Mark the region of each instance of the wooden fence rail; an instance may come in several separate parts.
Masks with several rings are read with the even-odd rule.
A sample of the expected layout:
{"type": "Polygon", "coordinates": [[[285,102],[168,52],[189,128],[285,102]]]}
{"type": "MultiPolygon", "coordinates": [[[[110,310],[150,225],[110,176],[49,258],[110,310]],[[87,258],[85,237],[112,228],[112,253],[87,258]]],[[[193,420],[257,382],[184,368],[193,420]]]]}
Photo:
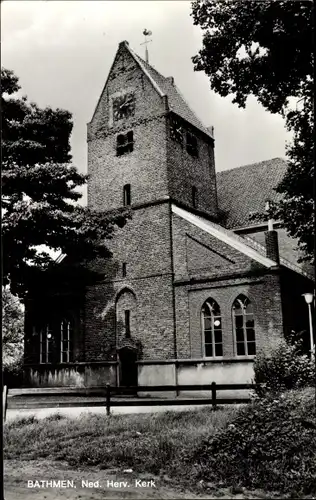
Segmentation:
{"type": "MultiPolygon", "coordinates": [[[[248,403],[250,400],[250,395],[246,397],[218,398],[218,391],[252,390],[256,388],[259,384],[218,384],[213,382],[209,384],[199,385],[174,385],[138,386],[114,386],[110,385],[78,388],[74,387],[65,388],[39,388],[9,389],[9,398],[14,408],[45,408],[52,407],[56,408],[75,407],[105,407],[108,416],[111,412],[111,408],[116,407],[156,406],[201,405],[211,405],[215,411],[217,405],[226,404],[233,404],[248,403]],[[161,398],[148,397],[147,394],[156,392],[163,393],[169,392],[175,393],[176,397],[161,398]],[[201,397],[191,396],[187,394],[179,397],[179,391],[194,392],[205,391],[207,395],[203,394],[201,397]],[[101,399],[89,401],[88,397],[92,398],[97,396],[101,399]],[[67,397],[70,399],[64,401],[58,398],[67,397]],[[81,400],[74,400],[73,397],[79,397],[81,400]],[[25,398],[31,401],[25,403],[25,398]],[[40,400],[44,397],[46,401],[40,400]],[[142,397],[141,393],[145,393],[142,397]],[[39,397],[38,401],[35,400],[39,397]]],[[[7,405],[5,395],[3,400],[4,416],[7,405]]]]}
{"type": "Polygon", "coordinates": [[[137,386],[125,387],[106,385],[106,412],[108,416],[110,413],[111,407],[124,406],[157,406],[162,404],[167,406],[180,405],[200,405],[211,404],[213,409],[215,410],[218,404],[229,404],[248,403],[251,398],[217,398],[217,390],[236,390],[255,389],[259,384],[219,384],[212,382],[211,384],[201,385],[182,385],[148,386],[137,386]],[[119,401],[111,399],[111,394],[126,394],[140,392],[160,392],[169,391],[173,392],[186,391],[200,391],[211,391],[211,399],[206,398],[194,399],[183,398],[158,400],[151,399],[144,401],[131,400],[119,401]]]}

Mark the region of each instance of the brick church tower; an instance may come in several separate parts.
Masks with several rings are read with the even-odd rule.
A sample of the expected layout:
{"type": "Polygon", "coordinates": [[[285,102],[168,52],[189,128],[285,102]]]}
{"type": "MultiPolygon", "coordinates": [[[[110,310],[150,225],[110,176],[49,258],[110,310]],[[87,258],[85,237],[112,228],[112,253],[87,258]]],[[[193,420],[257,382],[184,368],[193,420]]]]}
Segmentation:
{"type": "Polygon", "coordinates": [[[171,203],[175,201],[178,205],[212,218],[217,217],[217,204],[213,138],[189,108],[175,86],[172,77],[166,78],[156,71],[130,49],[128,42],[124,41],[120,45],[92,119],[88,126],[88,204],[92,209],[109,210],[127,205],[132,207],[132,218],[109,245],[114,255],[106,272],[108,281],[101,293],[111,307],[103,314],[95,314],[95,304],[99,302],[99,293],[92,287],[86,310],[86,359],[102,355],[109,345],[119,348],[125,345],[140,346],[142,359],[160,359],[177,358],[175,315],[175,301],[173,285],[174,271],[173,267],[171,203]]]}

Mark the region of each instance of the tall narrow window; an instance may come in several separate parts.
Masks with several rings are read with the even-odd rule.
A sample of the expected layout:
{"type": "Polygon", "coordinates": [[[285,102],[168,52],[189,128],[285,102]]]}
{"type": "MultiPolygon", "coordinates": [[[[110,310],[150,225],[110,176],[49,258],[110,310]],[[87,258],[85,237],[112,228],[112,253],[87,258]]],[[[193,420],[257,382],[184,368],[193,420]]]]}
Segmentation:
{"type": "Polygon", "coordinates": [[[219,306],[216,301],[210,298],[204,304],[202,308],[202,326],[203,332],[204,354],[205,357],[212,357],[223,356],[222,328],[221,312],[219,306]]]}
{"type": "Polygon", "coordinates": [[[126,271],[127,267],[126,263],[123,263],[122,266],[122,276],[125,277],[126,277],[126,271]]]}
{"type": "Polygon", "coordinates": [[[239,295],[233,303],[233,315],[236,347],[237,356],[248,355],[255,355],[256,353],[255,331],[254,320],[253,307],[249,299],[243,295],[239,295]]]}
{"type": "Polygon", "coordinates": [[[60,333],[60,363],[68,363],[73,361],[73,353],[72,344],[73,330],[72,323],[67,320],[62,320],[60,327],[61,328],[60,333]]]}
{"type": "Polygon", "coordinates": [[[187,151],[190,155],[194,157],[198,157],[198,146],[197,139],[192,133],[188,132],[187,131],[186,138],[186,147],[187,151]]]}
{"type": "Polygon", "coordinates": [[[124,206],[128,206],[131,205],[131,185],[129,184],[125,184],[123,190],[123,204],[124,206]]]}
{"type": "Polygon", "coordinates": [[[125,334],[126,338],[130,338],[131,337],[130,324],[130,310],[125,310],[125,334]]]}
{"type": "Polygon", "coordinates": [[[192,204],[194,208],[196,208],[198,203],[197,196],[197,189],[194,185],[192,188],[192,204]]]}
{"type": "Polygon", "coordinates": [[[130,131],[125,134],[120,134],[117,136],[117,140],[116,147],[117,156],[119,156],[132,152],[134,148],[134,144],[133,131],[130,131]]]}
{"type": "Polygon", "coordinates": [[[40,331],[40,363],[51,363],[52,361],[52,351],[53,333],[50,324],[46,324],[40,331]]]}

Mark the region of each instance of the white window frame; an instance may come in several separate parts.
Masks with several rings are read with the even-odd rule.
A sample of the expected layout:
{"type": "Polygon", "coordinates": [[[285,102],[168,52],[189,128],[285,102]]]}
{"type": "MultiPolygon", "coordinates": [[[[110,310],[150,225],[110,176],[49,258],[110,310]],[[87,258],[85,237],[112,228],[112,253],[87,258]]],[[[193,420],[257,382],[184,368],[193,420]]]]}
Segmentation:
{"type": "MultiPolygon", "coordinates": [[[[208,359],[223,359],[223,337],[222,320],[222,316],[220,307],[218,303],[213,298],[209,298],[204,301],[201,310],[201,324],[202,330],[203,352],[203,358],[208,359]],[[203,307],[204,309],[206,302],[212,312],[211,302],[215,302],[219,308],[220,314],[216,316],[211,313],[212,328],[211,332],[212,338],[212,350],[213,356],[206,356],[206,350],[205,327],[205,316],[203,312],[203,307]],[[215,342],[214,321],[219,318],[220,319],[221,327],[221,342],[215,342]],[[216,355],[215,345],[219,345],[217,344],[221,344],[222,348],[222,355],[216,355]]],[[[209,318],[209,316],[206,317],[209,318]]],[[[209,344],[211,343],[206,343],[209,344]]]]}
{"type": "Polygon", "coordinates": [[[50,353],[51,355],[51,350],[50,350],[52,342],[52,331],[49,324],[46,324],[45,327],[40,329],[40,364],[45,364],[50,363],[49,358],[50,353]],[[45,349],[44,353],[45,355],[45,359],[43,359],[43,344],[45,344],[45,349]],[[51,338],[48,337],[48,334],[50,334],[51,338]]]}
{"type": "Polygon", "coordinates": [[[69,363],[70,361],[70,354],[72,353],[72,349],[70,349],[70,346],[72,342],[71,334],[72,326],[71,322],[72,321],[63,319],[60,324],[60,363],[69,363]],[[65,322],[66,324],[66,339],[64,336],[65,331],[64,324],[65,322]],[[67,360],[65,361],[64,362],[63,355],[66,353],[67,360]],[[67,342],[67,350],[64,349],[64,343],[67,342]]]}
{"type": "Polygon", "coordinates": [[[252,358],[256,356],[257,347],[256,338],[255,321],[254,312],[250,313],[247,313],[247,306],[245,307],[243,302],[240,298],[247,299],[253,308],[253,302],[249,298],[249,297],[243,294],[239,294],[235,299],[233,303],[232,310],[232,314],[234,337],[235,353],[236,357],[240,358],[245,357],[250,357],[252,358]],[[251,314],[253,319],[254,324],[252,328],[254,331],[254,341],[248,341],[247,329],[246,324],[246,316],[251,314]],[[243,323],[242,327],[243,331],[243,341],[237,341],[237,333],[236,320],[236,316],[243,316],[243,323]],[[235,312],[234,305],[236,301],[239,301],[243,314],[236,315],[235,312]],[[248,354],[248,342],[255,345],[255,354],[248,354]],[[245,354],[238,354],[238,349],[237,351],[238,344],[244,343],[244,348],[245,354]]]}

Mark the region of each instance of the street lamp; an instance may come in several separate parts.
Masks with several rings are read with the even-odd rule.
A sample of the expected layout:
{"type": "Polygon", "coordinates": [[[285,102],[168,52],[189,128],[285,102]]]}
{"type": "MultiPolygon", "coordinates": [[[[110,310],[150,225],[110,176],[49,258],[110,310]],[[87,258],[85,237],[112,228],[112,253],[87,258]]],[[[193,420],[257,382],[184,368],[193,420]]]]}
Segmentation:
{"type": "Polygon", "coordinates": [[[311,305],[314,299],[314,294],[312,293],[306,293],[302,295],[304,298],[306,303],[307,303],[309,311],[309,322],[310,336],[311,356],[313,360],[315,353],[315,350],[313,334],[312,315],[311,309],[311,305]]]}

